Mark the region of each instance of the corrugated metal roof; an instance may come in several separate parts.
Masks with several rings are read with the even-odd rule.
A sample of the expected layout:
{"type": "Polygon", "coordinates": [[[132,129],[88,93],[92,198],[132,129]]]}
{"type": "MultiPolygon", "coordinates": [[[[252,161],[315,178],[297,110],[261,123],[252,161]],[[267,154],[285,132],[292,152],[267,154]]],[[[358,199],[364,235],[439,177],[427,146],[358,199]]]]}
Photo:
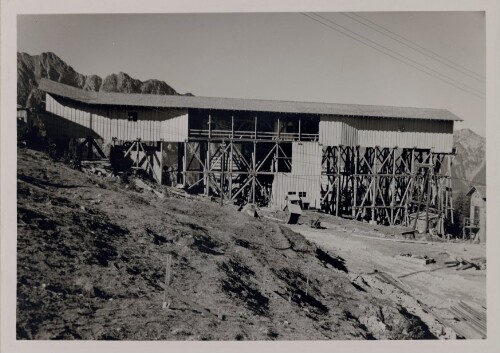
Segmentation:
{"type": "Polygon", "coordinates": [[[165,95],[137,94],[102,92],[91,92],[46,79],[42,79],[39,84],[39,89],[63,97],[89,104],[102,105],[115,105],[148,107],[189,108],[270,112],[327,115],[340,115],[378,117],[407,118],[422,119],[463,121],[459,117],[444,109],[417,108],[350,104],[325,103],[246,99],[165,95]]]}

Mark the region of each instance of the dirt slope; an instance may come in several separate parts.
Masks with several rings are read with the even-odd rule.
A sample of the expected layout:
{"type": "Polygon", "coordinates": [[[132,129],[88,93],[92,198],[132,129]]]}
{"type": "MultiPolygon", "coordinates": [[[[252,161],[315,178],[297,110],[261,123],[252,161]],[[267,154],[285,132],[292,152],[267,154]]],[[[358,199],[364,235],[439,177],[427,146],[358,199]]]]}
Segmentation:
{"type": "Polygon", "coordinates": [[[322,250],[297,233],[270,221],[255,219],[228,206],[223,208],[208,200],[170,196],[160,200],[153,193],[137,191],[131,184],[124,185],[114,178],[102,178],[73,170],[61,163],[51,161],[44,154],[21,148],[18,152],[18,191],[17,339],[227,340],[310,339],[391,339],[435,338],[426,325],[395,302],[369,293],[350,281],[351,275],[342,258],[322,250]],[[164,279],[167,253],[173,257],[171,288],[182,297],[223,318],[219,320],[209,315],[202,315],[199,308],[174,297],[170,309],[162,310],[163,290],[160,284],[164,279]]]}

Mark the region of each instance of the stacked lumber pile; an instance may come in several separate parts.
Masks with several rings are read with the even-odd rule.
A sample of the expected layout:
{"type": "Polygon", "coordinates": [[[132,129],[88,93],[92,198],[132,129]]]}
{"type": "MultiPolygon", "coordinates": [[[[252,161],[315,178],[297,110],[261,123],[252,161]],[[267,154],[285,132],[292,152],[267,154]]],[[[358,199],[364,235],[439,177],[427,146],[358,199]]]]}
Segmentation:
{"type": "MultiPolygon", "coordinates": [[[[457,305],[452,306],[448,309],[450,313],[454,316],[454,318],[463,324],[468,328],[480,335],[482,339],[486,338],[487,329],[486,316],[486,312],[477,310],[473,308],[469,305],[461,301],[457,305]]],[[[468,334],[464,333],[462,335],[467,338],[468,334]]]]}

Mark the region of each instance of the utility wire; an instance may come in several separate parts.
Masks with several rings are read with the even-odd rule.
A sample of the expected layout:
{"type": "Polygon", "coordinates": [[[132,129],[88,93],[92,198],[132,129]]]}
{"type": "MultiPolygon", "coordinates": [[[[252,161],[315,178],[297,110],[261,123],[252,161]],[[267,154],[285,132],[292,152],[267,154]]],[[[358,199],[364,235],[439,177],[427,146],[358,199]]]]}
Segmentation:
{"type": "Polygon", "coordinates": [[[478,182],[471,180],[466,179],[457,177],[449,177],[452,179],[459,180],[463,181],[468,182],[474,185],[485,186],[486,186],[486,184],[478,182]]]}
{"type": "Polygon", "coordinates": [[[484,96],[484,92],[478,90],[471,86],[469,86],[460,81],[454,79],[446,75],[442,74],[442,73],[416,61],[407,56],[400,53],[376,42],[351,30],[346,27],[342,26],[331,20],[318,14],[315,13],[313,14],[328,22],[342,28],[342,29],[359,37],[389,52],[404,58],[409,61],[430,71],[446,79],[464,87],[477,93],[484,96]]]}
{"type": "Polygon", "coordinates": [[[363,44],[377,51],[414,68],[417,70],[442,81],[476,97],[484,99],[484,93],[472,87],[465,85],[462,83],[446,76],[431,68],[425,66],[407,57],[381,45],[350,30],[318,15],[316,16],[323,18],[324,20],[344,29],[343,31],[329,25],[305,13],[300,13],[303,15],[323,25],[363,44]],[[369,42],[372,42],[374,45],[369,44],[344,31],[349,32],[369,42]],[[405,58],[409,61],[402,60],[398,57],[387,52],[388,51],[405,58]],[[429,71],[426,71],[410,63],[413,62],[417,65],[424,67],[429,71]],[[431,71],[436,73],[437,75],[430,72],[431,71]],[[379,47],[385,48],[381,50],[379,47]]]}
{"type": "Polygon", "coordinates": [[[398,42],[419,52],[424,55],[432,58],[472,78],[485,83],[485,77],[436,53],[422,46],[417,43],[394,32],[356,13],[340,13],[343,15],[376,31],[377,32],[389,37],[398,42]],[[376,28],[382,29],[380,31],[376,28]],[[364,22],[370,23],[370,25],[364,22]]]}

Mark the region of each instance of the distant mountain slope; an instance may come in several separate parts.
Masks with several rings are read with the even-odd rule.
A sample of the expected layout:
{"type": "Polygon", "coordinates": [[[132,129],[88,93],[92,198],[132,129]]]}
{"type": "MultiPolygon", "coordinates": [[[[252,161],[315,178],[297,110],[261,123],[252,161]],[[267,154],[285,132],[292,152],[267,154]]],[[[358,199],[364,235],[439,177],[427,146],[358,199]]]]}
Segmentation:
{"type": "Polygon", "coordinates": [[[17,58],[18,70],[17,75],[18,79],[17,92],[17,103],[23,106],[35,108],[41,108],[41,103],[43,99],[43,93],[37,89],[40,78],[46,78],[89,91],[97,91],[152,94],[165,95],[177,95],[176,90],[163,81],[154,79],[143,81],[130,77],[127,73],[120,72],[117,74],[111,74],[103,79],[96,75],[84,75],[76,71],[54,53],[49,52],[38,55],[30,55],[26,53],[18,53],[17,58]]]}
{"type": "Polygon", "coordinates": [[[467,191],[470,187],[470,185],[475,183],[486,184],[486,143],[485,139],[469,129],[462,129],[454,132],[454,143],[457,153],[452,167],[453,187],[454,192],[467,191]]]}

